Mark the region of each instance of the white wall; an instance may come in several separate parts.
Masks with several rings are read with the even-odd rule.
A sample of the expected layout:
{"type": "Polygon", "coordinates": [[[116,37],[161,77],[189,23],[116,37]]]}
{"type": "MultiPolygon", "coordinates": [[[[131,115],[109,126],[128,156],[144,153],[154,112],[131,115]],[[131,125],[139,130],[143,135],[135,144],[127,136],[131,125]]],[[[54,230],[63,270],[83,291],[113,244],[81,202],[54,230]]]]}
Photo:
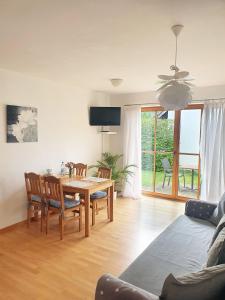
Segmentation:
{"type": "Polygon", "coordinates": [[[96,93],[91,91],[73,87],[64,86],[51,82],[4,70],[0,70],[0,229],[23,220],[26,218],[26,200],[24,180],[24,171],[44,172],[48,168],[53,168],[54,171],[59,171],[61,161],[70,161],[92,163],[99,159],[101,154],[101,135],[97,133],[97,128],[89,126],[88,115],[88,109],[89,105],[109,105],[108,97],[102,93],[96,93]],[[32,106],[38,108],[38,143],[6,143],[6,117],[5,104],[24,106],[32,106]]]}
{"type": "MultiPolygon", "coordinates": [[[[151,103],[159,104],[154,91],[147,92],[140,93],[124,94],[110,94],[110,106],[122,106],[126,104],[140,104],[151,103]]],[[[201,101],[207,99],[225,97],[225,85],[218,86],[196,87],[193,94],[193,99],[201,101]]],[[[123,151],[122,143],[123,139],[122,137],[123,121],[123,117],[121,126],[117,130],[117,135],[110,137],[110,141],[109,145],[110,149],[113,153],[122,153],[123,151]]]]}

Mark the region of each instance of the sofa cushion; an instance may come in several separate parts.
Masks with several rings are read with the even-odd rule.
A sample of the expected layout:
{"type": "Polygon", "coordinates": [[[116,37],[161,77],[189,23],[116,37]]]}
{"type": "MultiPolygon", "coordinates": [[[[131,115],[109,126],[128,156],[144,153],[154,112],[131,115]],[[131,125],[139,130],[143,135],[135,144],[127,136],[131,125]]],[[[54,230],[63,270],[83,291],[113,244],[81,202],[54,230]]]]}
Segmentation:
{"type": "Polygon", "coordinates": [[[224,193],[221,198],[219,202],[210,219],[210,220],[213,224],[218,225],[218,224],[223,216],[224,216],[225,212],[225,193],[224,193]]]}
{"type": "Polygon", "coordinates": [[[159,297],[147,292],[117,278],[109,274],[104,274],[98,281],[95,294],[95,300],[159,300],[159,297]]]}
{"type": "Polygon", "coordinates": [[[217,204],[209,202],[191,199],[187,201],[185,207],[185,214],[190,217],[207,220],[209,220],[217,206],[217,204]]]}
{"type": "Polygon", "coordinates": [[[207,251],[216,227],[206,220],[195,219],[184,215],[182,215],[157,237],[146,249],[128,268],[120,277],[121,279],[157,295],[160,295],[164,281],[171,272],[176,276],[197,271],[202,268],[202,265],[206,263],[207,257],[207,251]]]}
{"type": "Polygon", "coordinates": [[[213,300],[223,300],[225,293],[225,265],[220,265],[209,268],[206,268],[198,272],[189,274],[184,276],[175,278],[171,273],[165,281],[160,299],[165,300],[213,300]]]}
{"type": "Polygon", "coordinates": [[[214,266],[218,264],[225,263],[225,228],[223,228],[218,235],[216,239],[213,244],[208,253],[207,266],[208,267],[214,266]]]}
{"type": "Polygon", "coordinates": [[[217,226],[213,236],[212,240],[210,244],[210,249],[216,239],[221,230],[225,227],[225,215],[224,215],[217,226]]]}

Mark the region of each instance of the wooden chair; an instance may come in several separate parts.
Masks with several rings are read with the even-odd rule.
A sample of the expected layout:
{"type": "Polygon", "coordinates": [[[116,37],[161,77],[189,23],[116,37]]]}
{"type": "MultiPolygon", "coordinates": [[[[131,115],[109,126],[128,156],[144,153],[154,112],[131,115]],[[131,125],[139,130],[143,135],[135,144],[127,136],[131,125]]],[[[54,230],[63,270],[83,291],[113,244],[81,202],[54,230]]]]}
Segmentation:
{"type": "MultiPolygon", "coordinates": [[[[161,160],[164,171],[164,176],[162,184],[162,189],[164,189],[166,179],[168,178],[168,186],[170,185],[170,181],[173,175],[173,171],[169,161],[167,157],[161,160]]],[[[179,171],[178,178],[179,190],[180,188],[180,178],[183,178],[183,185],[185,189],[185,181],[186,183],[184,169],[180,169],[179,171]]]]}
{"type": "Polygon", "coordinates": [[[39,212],[41,212],[41,232],[43,229],[43,221],[45,213],[45,208],[44,193],[44,188],[42,183],[41,176],[32,172],[24,174],[27,194],[28,203],[27,212],[27,225],[29,228],[30,224],[30,220],[33,214],[33,212],[36,217],[38,217],[39,212]]]}
{"type": "Polygon", "coordinates": [[[53,176],[45,176],[44,179],[47,205],[46,216],[46,234],[48,233],[48,229],[50,213],[57,214],[59,215],[60,237],[63,240],[64,232],[64,226],[66,221],[79,220],[79,232],[82,228],[82,206],[79,200],[72,200],[64,197],[63,193],[63,189],[61,179],[53,176]],[[70,216],[68,215],[70,212],[70,216]]]}
{"type": "MultiPolygon", "coordinates": [[[[71,164],[73,169],[73,174],[76,176],[84,176],[84,178],[87,174],[87,164],[79,163],[74,163],[71,162],[67,164],[71,164]]],[[[68,197],[72,199],[75,199],[75,195],[74,193],[70,193],[66,192],[65,194],[64,192],[64,196],[68,197]]],[[[81,196],[82,198],[82,195],[81,196]]]]}
{"type": "Polygon", "coordinates": [[[86,176],[87,174],[87,164],[80,163],[76,163],[76,165],[74,162],[73,167],[74,171],[74,175],[79,176],[86,176]]]}
{"type": "MultiPolygon", "coordinates": [[[[97,215],[99,211],[105,208],[107,208],[107,216],[109,219],[109,189],[105,190],[107,191],[98,191],[90,195],[90,206],[92,210],[92,225],[96,224],[95,223],[95,219],[96,213],[97,215]]],[[[111,179],[112,174],[112,170],[109,168],[100,167],[98,170],[97,175],[100,178],[111,179]]]]}

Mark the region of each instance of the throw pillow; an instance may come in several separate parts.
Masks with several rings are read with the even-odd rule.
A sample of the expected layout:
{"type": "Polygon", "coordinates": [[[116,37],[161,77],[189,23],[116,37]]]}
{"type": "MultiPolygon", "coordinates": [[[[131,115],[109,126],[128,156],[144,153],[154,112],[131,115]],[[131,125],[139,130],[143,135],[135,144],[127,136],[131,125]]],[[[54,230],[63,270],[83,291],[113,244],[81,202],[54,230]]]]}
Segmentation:
{"type": "Polygon", "coordinates": [[[218,235],[216,239],[213,244],[208,253],[208,257],[206,265],[209,267],[217,265],[223,263],[225,263],[225,228],[223,228],[218,235]]]}
{"type": "Polygon", "coordinates": [[[159,297],[152,294],[135,286],[121,280],[109,274],[104,274],[98,281],[95,294],[95,300],[149,300],[159,300],[159,297]]]}
{"type": "Polygon", "coordinates": [[[218,204],[218,205],[214,211],[212,216],[211,216],[210,220],[214,225],[218,225],[218,224],[225,213],[225,193],[224,193],[221,198],[218,204]]]}
{"type": "Polygon", "coordinates": [[[211,267],[195,273],[191,273],[187,275],[180,277],[175,278],[171,273],[166,279],[162,291],[160,298],[162,300],[201,300],[224,300],[225,288],[224,281],[225,283],[225,265],[216,265],[218,266],[211,267]]]}
{"type": "Polygon", "coordinates": [[[212,239],[211,244],[210,242],[209,250],[215,241],[217,237],[220,232],[225,226],[225,215],[224,215],[217,226],[213,236],[212,239]]]}

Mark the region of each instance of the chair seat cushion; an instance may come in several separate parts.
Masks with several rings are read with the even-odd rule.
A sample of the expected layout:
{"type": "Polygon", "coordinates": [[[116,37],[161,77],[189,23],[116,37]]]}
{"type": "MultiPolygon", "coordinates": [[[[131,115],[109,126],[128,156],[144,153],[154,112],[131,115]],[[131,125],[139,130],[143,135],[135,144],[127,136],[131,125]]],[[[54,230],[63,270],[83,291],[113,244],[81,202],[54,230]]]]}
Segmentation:
{"type": "Polygon", "coordinates": [[[42,203],[41,202],[41,197],[37,195],[31,195],[31,201],[38,202],[42,203]]]}
{"type": "MultiPolygon", "coordinates": [[[[64,207],[67,209],[75,207],[79,205],[80,205],[80,200],[72,200],[65,198],[64,201],[64,207]]],[[[60,208],[61,206],[61,205],[60,201],[54,200],[49,200],[49,205],[56,208],[60,208]]]]}
{"type": "Polygon", "coordinates": [[[104,198],[107,196],[107,192],[103,191],[98,191],[94,193],[92,194],[91,194],[90,198],[91,200],[95,200],[99,199],[104,198]]]}

